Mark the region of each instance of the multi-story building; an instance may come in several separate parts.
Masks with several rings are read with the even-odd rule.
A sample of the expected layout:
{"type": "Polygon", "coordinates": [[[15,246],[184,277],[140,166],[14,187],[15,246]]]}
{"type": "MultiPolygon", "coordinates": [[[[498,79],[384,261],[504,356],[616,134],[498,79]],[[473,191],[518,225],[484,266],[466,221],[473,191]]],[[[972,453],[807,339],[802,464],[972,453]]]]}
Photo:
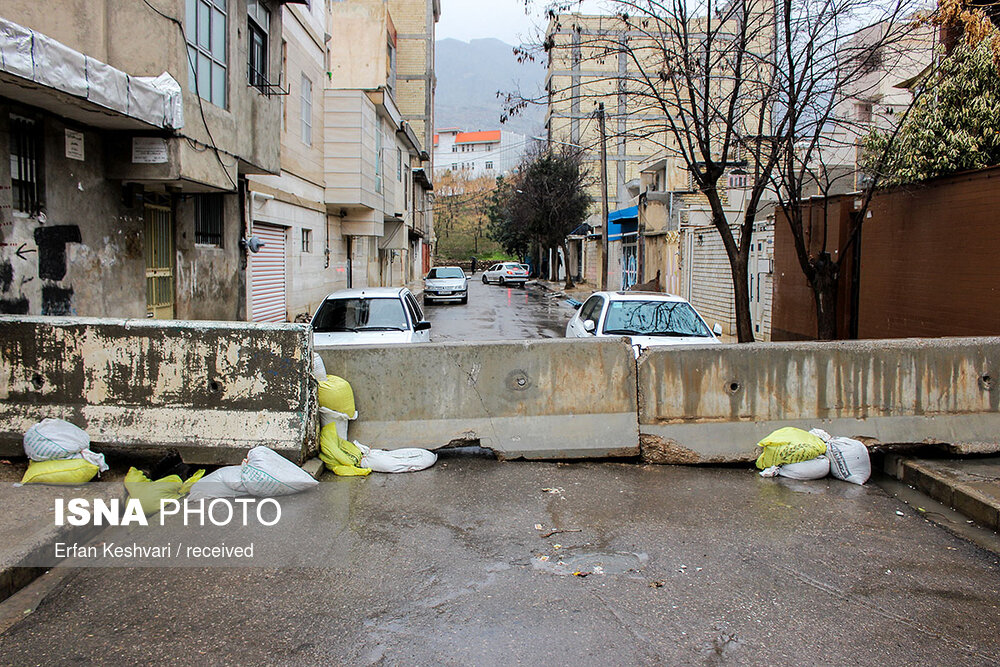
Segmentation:
{"type": "Polygon", "coordinates": [[[439,129],[434,138],[434,157],[437,175],[449,170],[454,174],[460,174],[473,178],[484,176],[504,176],[510,174],[521,162],[529,146],[529,140],[523,135],[503,130],[464,132],[458,128],[439,129]]]}
{"type": "Polygon", "coordinates": [[[281,167],[279,175],[250,177],[248,210],[252,234],[266,244],[250,257],[250,318],[257,321],[284,321],[304,318],[314,312],[325,295],[348,285],[347,247],[340,230],[339,218],[328,214],[325,200],[323,91],[326,78],[326,2],[313,2],[308,4],[290,4],[281,8],[281,63],[279,71],[257,73],[262,77],[277,80],[281,95],[280,139],[281,167]]]}
{"type": "Polygon", "coordinates": [[[47,3],[11,0],[0,9],[0,313],[204,319],[242,319],[247,318],[245,238],[248,234],[246,177],[278,171],[280,102],[266,73],[279,70],[280,0],[162,0],[156,4],[65,0],[47,3]]]}

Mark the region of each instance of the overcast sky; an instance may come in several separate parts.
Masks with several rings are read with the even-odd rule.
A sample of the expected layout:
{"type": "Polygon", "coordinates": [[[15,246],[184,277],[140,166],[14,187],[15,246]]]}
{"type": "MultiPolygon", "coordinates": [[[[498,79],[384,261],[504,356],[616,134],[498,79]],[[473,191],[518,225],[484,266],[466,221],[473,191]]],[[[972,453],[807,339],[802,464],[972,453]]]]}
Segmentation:
{"type": "MultiPolygon", "coordinates": [[[[544,7],[548,4],[546,0],[530,0],[530,14],[526,15],[524,0],[442,0],[441,17],[436,29],[437,39],[452,38],[467,42],[473,39],[492,37],[513,45],[534,41],[536,29],[543,29],[547,22],[544,18],[544,7]]],[[[597,9],[596,0],[584,4],[584,11],[593,11],[597,9]]]]}

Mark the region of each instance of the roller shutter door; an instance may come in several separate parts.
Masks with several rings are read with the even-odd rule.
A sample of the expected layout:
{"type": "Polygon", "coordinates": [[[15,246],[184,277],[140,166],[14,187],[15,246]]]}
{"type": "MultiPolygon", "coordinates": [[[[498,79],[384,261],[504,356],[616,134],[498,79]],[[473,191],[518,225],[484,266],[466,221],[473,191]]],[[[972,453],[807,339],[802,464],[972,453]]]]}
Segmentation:
{"type": "Polygon", "coordinates": [[[286,322],[285,232],[284,228],[255,222],[252,234],[260,239],[265,244],[258,253],[250,253],[252,321],[261,322],[286,322]]]}

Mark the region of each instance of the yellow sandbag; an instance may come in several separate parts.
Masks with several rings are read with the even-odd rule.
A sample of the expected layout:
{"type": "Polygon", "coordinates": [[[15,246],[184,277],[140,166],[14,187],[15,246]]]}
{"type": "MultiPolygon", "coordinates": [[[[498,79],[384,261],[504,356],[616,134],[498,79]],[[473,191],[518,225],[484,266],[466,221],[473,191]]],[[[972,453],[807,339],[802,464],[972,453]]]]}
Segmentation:
{"type": "Polygon", "coordinates": [[[159,512],[161,508],[161,500],[169,499],[175,500],[187,495],[192,485],[200,479],[205,474],[205,470],[200,469],[187,480],[182,481],[178,475],[170,475],[155,481],[151,480],[141,471],[132,466],[125,477],[124,484],[130,498],[135,498],[139,500],[145,514],[149,515],[159,512]]]}
{"type": "Polygon", "coordinates": [[[320,406],[345,414],[352,419],[356,416],[355,401],[353,391],[349,383],[342,378],[327,374],[327,379],[319,383],[318,398],[320,406]]]}
{"type": "Polygon", "coordinates": [[[77,485],[87,483],[99,473],[99,467],[81,458],[72,459],[57,459],[46,461],[31,461],[21,481],[22,484],[37,483],[59,485],[77,485]]]}
{"type": "Polygon", "coordinates": [[[761,470],[773,466],[806,461],[813,459],[825,453],[827,448],[825,442],[820,438],[804,430],[793,427],[784,427],[773,432],[756,444],[764,450],[756,460],[756,467],[761,470]]]}
{"type": "Polygon", "coordinates": [[[337,432],[335,423],[331,423],[322,429],[320,436],[320,451],[319,456],[329,470],[340,476],[363,476],[369,473],[370,469],[359,467],[359,463],[363,455],[359,448],[352,443],[340,438],[337,432]]]}

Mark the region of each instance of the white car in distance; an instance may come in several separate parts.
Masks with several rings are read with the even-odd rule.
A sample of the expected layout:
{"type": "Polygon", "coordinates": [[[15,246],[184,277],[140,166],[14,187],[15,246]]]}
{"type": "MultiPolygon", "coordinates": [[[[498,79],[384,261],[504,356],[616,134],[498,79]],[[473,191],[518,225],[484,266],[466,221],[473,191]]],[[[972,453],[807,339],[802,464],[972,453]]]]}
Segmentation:
{"type": "Polygon", "coordinates": [[[649,347],[718,343],[717,335],[721,334],[721,326],[716,324],[713,331],[688,301],[678,296],[655,292],[595,292],[583,303],[567,324],[566,338],[627,336],[637,351],[649,347]]]}
{"type": "Polygon", "coordinates": [[[424,280],[425,284],[423,295],[424,302],[457,300],[463,304],[468,303],[468,291],[467,278],[462,268],[455,266],[445,266],[431,268],[424,280]]]}
{"type": "Polygon", "coordinates": [[[422,309],[413,294],[406,288],[393,287],[389,288],[368,288],[343,290],[329,294],[320,305],[312,319],[314,349],[350,345],[378,345],[429,342],[431,323],[425,320],[422,309]]]}
{"type": "Polygon", "coordinates": [[[512,262],[503,262],[493,265],[484,272],[482,278],[483,283],[486,284],[493,282],[502,285],[514,284],[523,286],[528,279],[529,272],[524,265],[512,262]]]}

